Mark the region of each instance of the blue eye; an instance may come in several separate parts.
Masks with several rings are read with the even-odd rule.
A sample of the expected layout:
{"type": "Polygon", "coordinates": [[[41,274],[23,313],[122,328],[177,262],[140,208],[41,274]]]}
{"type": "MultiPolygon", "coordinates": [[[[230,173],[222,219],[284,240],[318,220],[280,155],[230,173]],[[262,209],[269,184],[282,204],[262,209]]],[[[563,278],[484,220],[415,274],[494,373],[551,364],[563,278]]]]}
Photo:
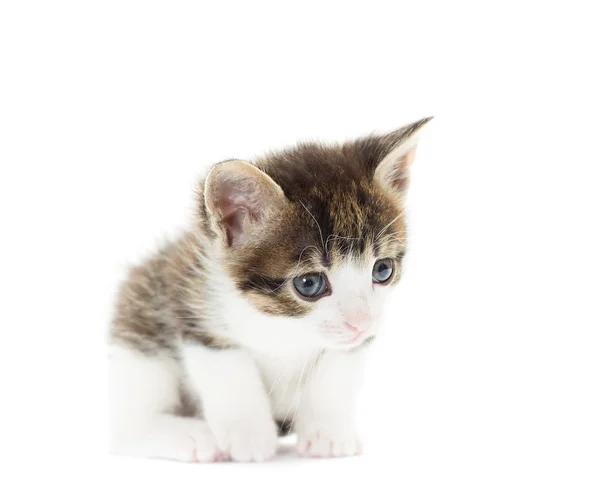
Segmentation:
{"type": "Polygon", "coordinates": [[[294,278],[293,283],[296,290],[303,298],[315,299],[321,296],[328,291],[327,282],[323,274],[317,273],[310,273],[312,274],[307,274],[294,278]]]}
{"type": "Polygon", "coordinates": [[[376,262],[373,268],[372,275],[373,282],[376,283],[383,284],[389,280],[393,273],[394,265],[392,259],[381,259],[376,262]]]}

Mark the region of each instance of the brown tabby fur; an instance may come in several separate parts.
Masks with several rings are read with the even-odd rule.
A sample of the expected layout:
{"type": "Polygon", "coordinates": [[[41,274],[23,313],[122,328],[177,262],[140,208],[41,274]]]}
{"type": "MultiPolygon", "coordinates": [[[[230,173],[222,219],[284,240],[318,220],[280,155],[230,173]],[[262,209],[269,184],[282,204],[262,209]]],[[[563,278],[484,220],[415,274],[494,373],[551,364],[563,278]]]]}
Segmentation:
{"type": "MultiPolygon", "coordinates": [[[[255,161],[254,165],[267,174],[281,187],[288,202],[283,206],[276,219],[268,222],[261,230],[261,237],[239,247],[226,249],[222,254],[223,265],[240,290],[255,307],[267,314],[301,316],[311,310],[313,303],[299,298],[291,285],[291,279],[306,272],[325,271],[340,264],[344,259],[391,258],[395,261],[394,283],[399,279],[401,260],[405,250],[405,219],[403,214],[402,195],[406,188],[407,175],[399,176],[390,190],[374,181],[374,170],[388,152],[428,122],[428,118],[383,136],[372,136],[340,145],[301,144],[289,150],[268,155],[255,161]]],[[[199,185],[198,220],[195,228],[178,241],[167,246],[146,262],[132,269],[128,278],[121,288],[112,330],[113,339],[149,354],[168,352],[176,356],[176,343],[181,338],[194,339],[214,348],[232,347],[208,329],[202,318],[210,309],[210,293],[200,257],[206,250],[205,244],[223,237],[214,230],[203,199],[204,181],[199,185]]]]}

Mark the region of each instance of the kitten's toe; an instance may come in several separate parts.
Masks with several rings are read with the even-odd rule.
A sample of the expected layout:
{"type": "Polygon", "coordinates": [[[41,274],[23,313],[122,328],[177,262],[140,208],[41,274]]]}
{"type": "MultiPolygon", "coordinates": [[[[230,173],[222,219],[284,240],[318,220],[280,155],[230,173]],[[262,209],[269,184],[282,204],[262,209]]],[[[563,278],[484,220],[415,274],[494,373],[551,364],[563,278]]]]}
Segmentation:
{"type": "Polygon", "coordinates": [[[275,455],[277,443],[277,433],[273,422],[270,420],[266,422],[239,422],[227,424],[221,424],[216,426],[215,430],[220,450],[234,461],[243,462],[261,462],[270,459],[275,455]]]}
{"type": "MultiPolygon", "coordinates": [[[[179,433],[173,436],[173,441],[170,443],[173,448],[173,453],[180,461],[205,463],[218,461],[219,450],[214,436],[205,422],[197,421],[192,421],[182,427],[179,433]]],[[[165,442],[165,447],[170,446],[165,442]]]]}
{"type": "Polygon", "coordinates": [[[194,444],[194,461],[199,462],[215,462],[221,460],[221,453],[217,445],[216,440],[212,433],[205,425],[206,431],[204,429],[201,433],[197,433],[192,436],[194,444]]]}
{"type": "Polygon", "coordinates": [[[312,426],[299,434],[297,449],[301,455],[312,457],[344,457],[357,455],[361,453],[362,446],[353,428],[348,426],[339,426],[332,424],[326,425],[312,426]]]}

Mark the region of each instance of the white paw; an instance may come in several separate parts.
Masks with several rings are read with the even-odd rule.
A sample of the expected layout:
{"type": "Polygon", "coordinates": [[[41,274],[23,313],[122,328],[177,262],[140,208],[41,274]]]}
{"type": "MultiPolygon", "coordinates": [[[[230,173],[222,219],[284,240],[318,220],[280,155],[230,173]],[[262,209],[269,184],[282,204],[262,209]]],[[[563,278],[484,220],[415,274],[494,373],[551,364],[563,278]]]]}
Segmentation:
{"type": "Polygon", "coordinates": [[[114,443],[113,448],[114,453],[149,458],[156,458],[188,462],[212,462],[222,460],[223,457],[217,445],[217,441],[205,421],[188,418],[168,417],[157,421],[148,431],[132,442],[114,443]]]}
{"type": "Polygon", "coordinates": [[[321,422],[312,424],[298,430],[298,437],[297,450],[302,455],[313,457],[337,457],[354,456],[362,453],[362,445],[352,425],[345,424],[341,422],[321,422]]]}
{"type": "Polygon", "coordinates": [[[258,462],[266,460],[274,456],[276,451],[278,435],[274,421],[270,419],[241,420],[223,421],[211,424],[211,427],[216,437],[219,448],[223,454],[235,461],[244,462],[258,462]]]}

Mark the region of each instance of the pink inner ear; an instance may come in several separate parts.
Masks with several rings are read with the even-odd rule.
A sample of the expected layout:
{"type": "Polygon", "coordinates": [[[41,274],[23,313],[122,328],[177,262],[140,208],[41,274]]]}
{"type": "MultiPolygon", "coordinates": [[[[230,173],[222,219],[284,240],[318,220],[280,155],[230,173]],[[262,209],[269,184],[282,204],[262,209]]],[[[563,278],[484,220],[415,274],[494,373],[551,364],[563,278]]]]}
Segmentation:
{"type": "Polygon", "coordinates": [[[245,235],[243,229],[244,221],[247,215],[246,210],[242,209],[233,211],[222,219],[226,232],[227,240],[227,245],[234,247],[244,243],[245,239],[245,235]]]}
{"type": "Polygon", "coordinates": [[[415,156],[415,149],[411,149],[401,156],[397,158],[389,175],[389,181],[392,187],[398,191],[402,191],[406,190],[409,178],[409,168],[413,161],[415,156]]]}
{"type": "Polygon", "coordinates": [[[226,231],[228,245],[234,247],[244,243],[246,239],[244,227],[246,220],[248,217],[252,220],[259,220],[261,215],[257,205],[251,198],[252,190],[253,186],[239,182],[235,183],[230,181],[221,184],[218,200],[218,207],[222,214],[222,222],[226,231]]]}

